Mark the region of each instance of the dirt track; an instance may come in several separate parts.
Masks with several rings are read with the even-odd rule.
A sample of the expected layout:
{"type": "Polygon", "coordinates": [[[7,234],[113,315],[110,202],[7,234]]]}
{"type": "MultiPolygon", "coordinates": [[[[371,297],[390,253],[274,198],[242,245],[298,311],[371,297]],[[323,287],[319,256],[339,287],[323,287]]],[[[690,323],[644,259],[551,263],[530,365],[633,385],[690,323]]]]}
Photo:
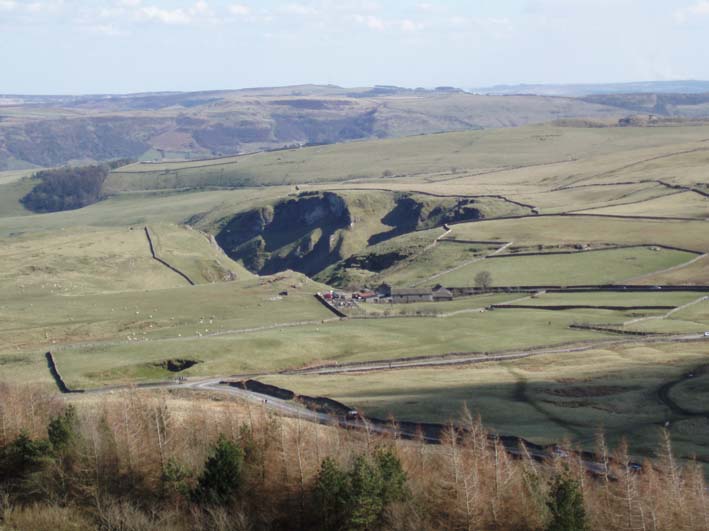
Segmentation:
{"type": "Polygon", "coordinates": [[[671,392],[674,387],[695,377],[709,372],[709,364],[703,364],[682,375],[680,378],[663,384],[657,391],[657,395],[659,399],[671,412],[676,417],[703,417],[709,419],[709,409],[700,411],[689,410],[681,406],[671,398],[671,392]]]}
{"type": "Polygon", "coordinates": [[[282,371],[277,374],[284,375],[356,373],[407,369],[414,368],[463,365],[499,361],[507,361],[545,354],[558,354],[587,351],[598,348],[618,345],[644,343],[676,343],[698,341],[709,341],[703,334],[683,334],[685,335],[665,336],[658,338],[649,338],[617,339],[601,341],[592,340],[587,342],[551,348],[544,348],[523,350],[501,354],[486,354],[478,352],[464,353],[456,353],[407,359],[344,363],[335,365],[327,365],[282,371]]]}

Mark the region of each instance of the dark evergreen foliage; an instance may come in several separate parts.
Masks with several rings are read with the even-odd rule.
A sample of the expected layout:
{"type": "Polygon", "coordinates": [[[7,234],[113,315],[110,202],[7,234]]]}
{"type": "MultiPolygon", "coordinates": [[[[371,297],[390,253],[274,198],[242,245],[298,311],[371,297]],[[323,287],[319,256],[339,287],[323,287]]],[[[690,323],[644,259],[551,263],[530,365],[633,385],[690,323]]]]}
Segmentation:
{"type": "Polygon", "coordinates": [[[322,462],[314,490],[315,505],[320,509],[317,520],[321,530],[369,531],[381,528],[385,522],[387,509],[394,503],[404,501],[408,498],[409,494],[406,484],[407,478],[399,460],[391,450],[378,448],[373,457],[362,455],[355,457],[349,472],[343,471],[334,460],[327,458],[322,462]]]}
{"type": "Polygon", "coordinates": [[[3,448],[0,452],[0,477],[3,483],[10,483],[24,479],[32,473],[37,471],[50,454],[50,446],[47,440],[33,440],[24,432],[19,435],[8,445],[3,448]]]}
{"type": "Polygon", "coordinates": [[[583,499],[583,494],[577,481],[571,479],[563,476],[558,476],[552,486],[547,504],[551,515],[551,519],[547,527],[547,531],[587,531],[588,527],[587,522],[583,499]]]}
{"type": "Polygon", "coordinates": [[[221,435],[214,447],[213,452],[206,462],[204,471],[199,479],[198,484],[193,494],[195,501],[206,504],[225,505],[232,501],[240,488],[242,483],[242,471],[244,463],[244,451],[238,446],[221,435]]]}
{"type": "Polygon", "coordinates": [[[68,448],[76,435],[77,420],[76,409],[72,406],[68,406],[62,414],[51,419],[48,426],[48,439],[52,449],[55,452],[60,452],[68,448]]]}
{"type": "Polygon", "coordinates": [[[103,183],[111,170],[131,162],[124,159],[104,164],[79,167],[66,167],[57,169],[40,171],[34,175],[34,179],[42,181],[21,199],[22,204],[28,209],[34,212],[43,213],[78,209],[94,203],[100,200],[103,183]]]}

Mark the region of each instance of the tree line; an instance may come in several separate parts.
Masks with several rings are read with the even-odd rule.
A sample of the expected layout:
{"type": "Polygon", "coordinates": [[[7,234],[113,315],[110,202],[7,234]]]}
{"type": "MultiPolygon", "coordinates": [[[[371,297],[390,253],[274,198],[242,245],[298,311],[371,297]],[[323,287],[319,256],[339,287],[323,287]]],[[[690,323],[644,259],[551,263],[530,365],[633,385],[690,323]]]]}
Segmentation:
{"type": "Polygon", "coordinates": [[[694,464],[680,465],[672,453],[669,437],[662,435],[657,459],[636,470],[630,461],[625,443],[612,452],[599,434],[596,459],[599,472],[592,476],[576,454],[550,456],[544,462],[536,461],[521,448],[522,458],[512,459],[500,444],[492,444],[480,420],[464,411],[460,423],[464,430],[452,425],[440,445],[425,444],[422,440],[405,441],[368,432],[314,424],[298,419],[275,417],[262,407],[192,395],[130,391],[104,397],[77,396],[72,403],[41,388],[0,383],[0,529],[202,530],[441,531],[519,531],[706,530],[709,523],[709,502],[702,468],[694,464]]]}
{"type": "Polygon", "coordinates": [[[20,200],[26,209],[39,213],[44,213],[78,209],[94,203],[100,200],[103,183],[112,169],[131,163],[133,161],[122,159],[103,164],[74,167],[68,167],[39,171],[33,175],[33,179],[40,181],[33,189],[20,200]]]}

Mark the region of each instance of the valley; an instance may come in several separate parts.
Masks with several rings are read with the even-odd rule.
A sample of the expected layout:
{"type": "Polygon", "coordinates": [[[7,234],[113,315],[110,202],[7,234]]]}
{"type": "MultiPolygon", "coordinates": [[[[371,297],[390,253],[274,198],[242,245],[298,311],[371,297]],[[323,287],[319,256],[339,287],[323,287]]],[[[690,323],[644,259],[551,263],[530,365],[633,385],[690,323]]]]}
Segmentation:
{"type": "Polygon", "coordinates": [[[707,398],[700,380],[674,385],[667,393],[678,407],[670,407],[657,391],[703,363],[709,353],[709,279],[707,269],[709,204],[707,175],[709,127],[701,124],[595,128],[554,124],[446,133],[295,148],[226,158],[121,165],[108,172],[97,201],[80,209],[33,214],[19,202],[35,184],[26,170],[0,172],[0,363],[4,377],[56,389],[44,355],[50,351],[71,389],[99,390],[107,386],[223,379],[244,374],[300,393],[333,398],[372,416],[441,424],[457,417],[464,404],[497,433],[522,437],[536,444],[552,444],[565,439],[587,450],[601,426],[613,444],[628,436],[634,455],[648,456],[659,427],[668,423],[679,456],[709,462],[709,438],[705,417],[686,414],[707,398]],[[452,300],[409,302],[351,300],[352,294],[376,291],[380,285],[426,293],[439,284],[452,292],[452,300]],[[315,298],[316,293],[346,292],[348,305],[329,308],[315,298]]]}

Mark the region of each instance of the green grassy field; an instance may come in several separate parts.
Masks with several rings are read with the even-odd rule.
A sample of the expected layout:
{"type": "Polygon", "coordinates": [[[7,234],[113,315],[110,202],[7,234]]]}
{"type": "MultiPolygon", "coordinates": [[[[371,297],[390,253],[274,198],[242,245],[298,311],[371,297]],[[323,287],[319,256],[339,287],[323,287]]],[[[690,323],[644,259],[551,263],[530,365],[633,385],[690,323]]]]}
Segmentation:
{"type": "MultiPolygon", "coordinates": [[[[35,184],[28,180],[16,180],[6,177],[5,183],[0,176],[0,212],[4,216],[26,216],[31,214],[20,202],[21,198],[31,191],[35,184]]],[[[1,174],[6,172],[0,172],[1,174]]]]}
{"type": "Polygon", "coordinates": [[[0,185],[4,185],[14,183],[26,177],[30,176],[38,170],[34,169],[32,170],[16,170],[0,171],[0,185]]]}
{"type": "Polygon", "coordinates": [[[159,224],[148,226],[156,254],[162,259],[185,274],[195,283],[207,283],[250,278],[254,276],[241,265],[223,254],[215,243],[210,242],[207,235],[187,227],[179,227],[172,225],[159,224]]]}
{"type": "MultiPolygon", "coordinates": [[[[689,370],[707,361],[709,342],[645,346],[637,345],[575,353],[543,355],[513,362],[480,364],[467,367],[418,369],[352,375],[265,377],[263,381],[288,388],[303,394],[328,396],[360,409],[367,414],[384,418],[390,415],[403,420],[441,422],[456,421],[464,403],[474,414],[479,412],[484,423],[501,433],[522,436],[535,442],[549,444],[566,438],[591,449],[596,431],[602,429],[615,444],[623,437],[628,437],[633,451],[643,455],[652,455],[660,426],[669,419],[676,450],[685,458],[695,454],[703,460],[709,459],[709,431],[704,420],[675,415],[657,399],[656,391],[662,384],[679,378],[689,370]]],[[[707,392],[705,376],[695,387],[681,386],[673,394],[684,406],[698,408],[697,400],[707,392]]]]}
{"type": "Polygon", "coordinates": [[[0,251],[3,267],[0,273],[0,292],[6,302],[16,300],[20,302],[29,297],[52,296],[168,288],[185,286],[186,282],[177,275],[152,259],[146,237],[142,229],[91,229],[87,228],[20,236],[3,239],[0,251]]]}
{"type": "MultiPolygon", "coordinates": [[[[644,284],[709,282],[707,260],[689,252],[650,248],[658,244],[709,253],[706,198],[663,185],[705,186],[708,127],[598,128],[537,126],[323,146],[199,162],[132,165],[112,174],[104,187],[110,198],[76,211],[33,216],[17,202],[28,186],[21,173],[0,173],[0,379],[52,384],[43,354],[51,348],[69,385],[84,387],[174,378],[164,365],[166,359],[199,361],[180,375],[209,377],[301,367],[309,364],[403,358],[459,352],[495,352],[624,338],[616,334],[569,328],[574,324],[602,324],[649,332],[680,333],[709,330],[709,304],[700,303],[668,315],[666,311],[504,309],[480,312],[480,308],[515,300],[528,305],[683,305],[702,296],[691,292],[552,294],[491,294],[440,303],[362,305],[352,316],[370,318],[339,320],[312,296],[327,283],[360,287],[386,281],[396,286],[423,285],[473,286],[476,272],[488,270],[495,285],[611,283],[632,280],[644,284]],[[208,235],[218,235],[237,214],[258,210],[266,222],[280,201],[300,201],[299,193],[336,190],[351,216],[333,232],[311,220],[322,219],[323,202],[265,238],[263,247],[294,266],[312,251],[324,266],[314,281],[291,270],[259,278],[214,247],[208,235]],[[488,244],[433,242],[444,233],[442,216],[464,205],[478,209],[483,220],[452,225],[447,239],[492,241],[488,244]],[[629,244],[640,247],[543,256],[508,256],[469,263],[509,243],[504,253],[563,250],[588,245],[597,249],[629,244]],[[692,221],[623,219],[606,216],[529,216],[533,206],[542,214],[593,208],[593,214],[698,218],[692,221]],[[150,257],[144,226],[149,225],[158,255],[193,278],[196,287],[150,257]]],[[[567,437],[589,445],[596,427],[603,426],[616,441],[623,434],[631,436],[637,452],[651,447],[656,428],[668,419],[683,454],[708,455],[709,431],[699,418],[674,418],[657,399],[657,388],[697,366],[708,355],[706,344],[639,345],[535,357],[510,363],[326,377],[267,378],[299,392],[330,396],[379,416],[391,412],[404,419],[444,421],[455,416],[464,401],[493,428],[546,443],[567,437]]],[[[705,376],[672,389],[682,404],[705,402],[705,376]]]]}
{"type": "Polygon", "coordinates": [[[653,216],[672,217],[679,217],[703,219],[709,218],[709,198],[693,192],[683,192],[683,193],[668,195],[658,198],[649,199],[642,202],[634,202],[623,205],[611,206],[584,211],[599,214],[604,214],[634,216],[644,216],[651,212],[653,216]]]}
{"type": "MultiPolygon", "coordinates": [[[[285,303],[291,317],[279,325],[275,311],[279,304],[265,304],[261,315],[267,314],[269,326],[264,329],[223,330],[226,317],[221,315],[214,321],[223,334],[211,337],[205,330],[214,325],[180,322],[176,327],[153,330],[143,323],[136,323],[131,329],[132,339],[126,338],[54,347],[66,379],[76,386],[92,386],[143,379],[154,376],[154,371],[147,375],[140,373],[146,363],[175,358],[197,359],[203,362],[184,372],[188,376],[228,375],[234,373],[268,371],[299,367],[314,363],[379,360],[443,354],[453,352],[493,352],[617,337],[596,332],[569,329],[569,325],[577,322],[620,323],[636,315],[620,312],[590,310],[562,312],[526,310],[509,310],[480,313],[464,313],[445,318],[437,317],[405,317],[325,322],[292,326],[287,325],[307,318],[326,319],[327,315],[311,314],[285,303]]],[[[21,346],[17,353],[27,353],[21,346]]],[[[243,319],[238,325],[245,326],[243,319]]]]}
{"type": "Polygon", "coordinates": [[[508,302],[525,297],[525,294],[486,294],[454,299],[453,301],[435,302],[401,303],[361,303],[355,308],[345,310],[348,315],[357,316],[387,316],[410,315],[429,315],[448,316],[449,314],[471,312],[483,309],[490,305],[508,302]]]}
{"type": "Polygon", "coordinates": [[[695,304],[690,305],[675,312],[663,319],[649,319],[627,325],[625,328],[629,330],[636,330],[646,332],[673,333],[703,333],[709,330],[709,300],[705,299],[695,304]]]}
{"type": "Polygon", "coordinates": [[[616,306],[679,306],[690,302],[704,296],[705,292],[666,292],[662,293],[649,292],[630,292],[626,293],[612,292],[568,293],[547,293],[533,296],[524,301],[522,304],[540,306],[569,305],[616,306]]]}
{"type": "Polygon", "coordinates": [[[696,284],[709,284],[709,256],[704,256],[688,266],[669,271],[652,274],[637,280],[634,283],[646,285],[671,284],[679,285],[696,284]]]}
{"type": "Polygon", "coordinates": [[[34,348],[39,349],[86,341],[116,341],[127,342],[148,339],[194,337],[227,331],[262,327],[282,323],[318,320],[332,317],[331,313],[314,300],[313,292],[322,287],[299,275],[291,274],[264,280],[248,280],[218,284],[155,290],[141,292],[139,297],[130,292],[108,293],[79,296],[26,297],[19,301],[4,301],[0,311],[4,323],[0,330],[0,350],[6,350],[34,348]],[[290,294],[286,297],[279,297],[278,293],[285,290],[290,294]]]}
{"type": "MultiPolygon", "coordinates": [[[[460,266],[469,261],[481,258],[499,248],[483,244],[454,244],[441,243],[423,253],[402,267],[383,271],[380,276],[387,282],[393,285],[402,286],[424,283],[428,279],[443,272],[460,266]]],[[[438,283],[440,277],[434,279],[432,283],[438,283]]]]}
{"type": "Polygon", "coordinates": [[[646,248],[625,249],[543,256],[545,255],[494,258],[477,262],[437,278],[434,282],[457,287],[475,286],[475,275],[482,271],[488,271],[492,276],[493,285],[501,286],[520,285],[559,285],[608,284],[685,263],[696,256],[692,254],[678,251],[659,250],[655,251],[646,248]]]}
{"type": "Polygon", "coordinates": [[[200,221],[207,224],[240,210],[244,210],[288,194],[292,189],[277,187],[261,188],[227,191],[146,194],[140,193],[120,195],[78,210],[53,213],[18,216],[6,210],[0,210],[0,237],[16,234],[35,232],[46,232],[73,227],[127,227],[152,223],[185,223],[189,221],[200,221]]]}
{"type": "MultiPolygon", "coordinates": [[[[691,144],[705,138],[709,127],[617,128],[585,128],[557,127],[542,125],[512,129],[465,132],[323,146],[203,161],[135,165],[122,168],[106,181],[105,190],[109,194],[132,190],[165,189],[211,186],[247,186],[259,183],[276,185],[366,179],[380,179],[386,171],[393,176],[411,178],[435,180],[437,185],[449,178],[460,180],[485,171],[532,166],[571,161],[573,183],[582,179],[578,171],[601,171],[607,167],[611,176],[618,160],[627,162],[630,157],[636,165],[654,156],[688,151],[703,146],[691,144]],[[589,159],[601,159],[601,164],[583,166],[589,159]]],[[[507,175],[494,176],[499,183],[507,180],[507,175]]],[[[696,168],[688,164],[688,172],[696,168]]]]}
{"type": "Polygon", "coordinates": [[[541,244],[559,244],[563,245],[584,244],[604,244],[613,243],[621,245],[668,245],[703,252],[709,250],[709,234],[706,230],[706,223],[702,221],[682,221],[608,218],[585,216],[561,217],[556,216],[505,220],[493,220],[455,225],[449,238],[465,240],[487,240],[514,241],[515,245],[535,246],[541,244]]]}

